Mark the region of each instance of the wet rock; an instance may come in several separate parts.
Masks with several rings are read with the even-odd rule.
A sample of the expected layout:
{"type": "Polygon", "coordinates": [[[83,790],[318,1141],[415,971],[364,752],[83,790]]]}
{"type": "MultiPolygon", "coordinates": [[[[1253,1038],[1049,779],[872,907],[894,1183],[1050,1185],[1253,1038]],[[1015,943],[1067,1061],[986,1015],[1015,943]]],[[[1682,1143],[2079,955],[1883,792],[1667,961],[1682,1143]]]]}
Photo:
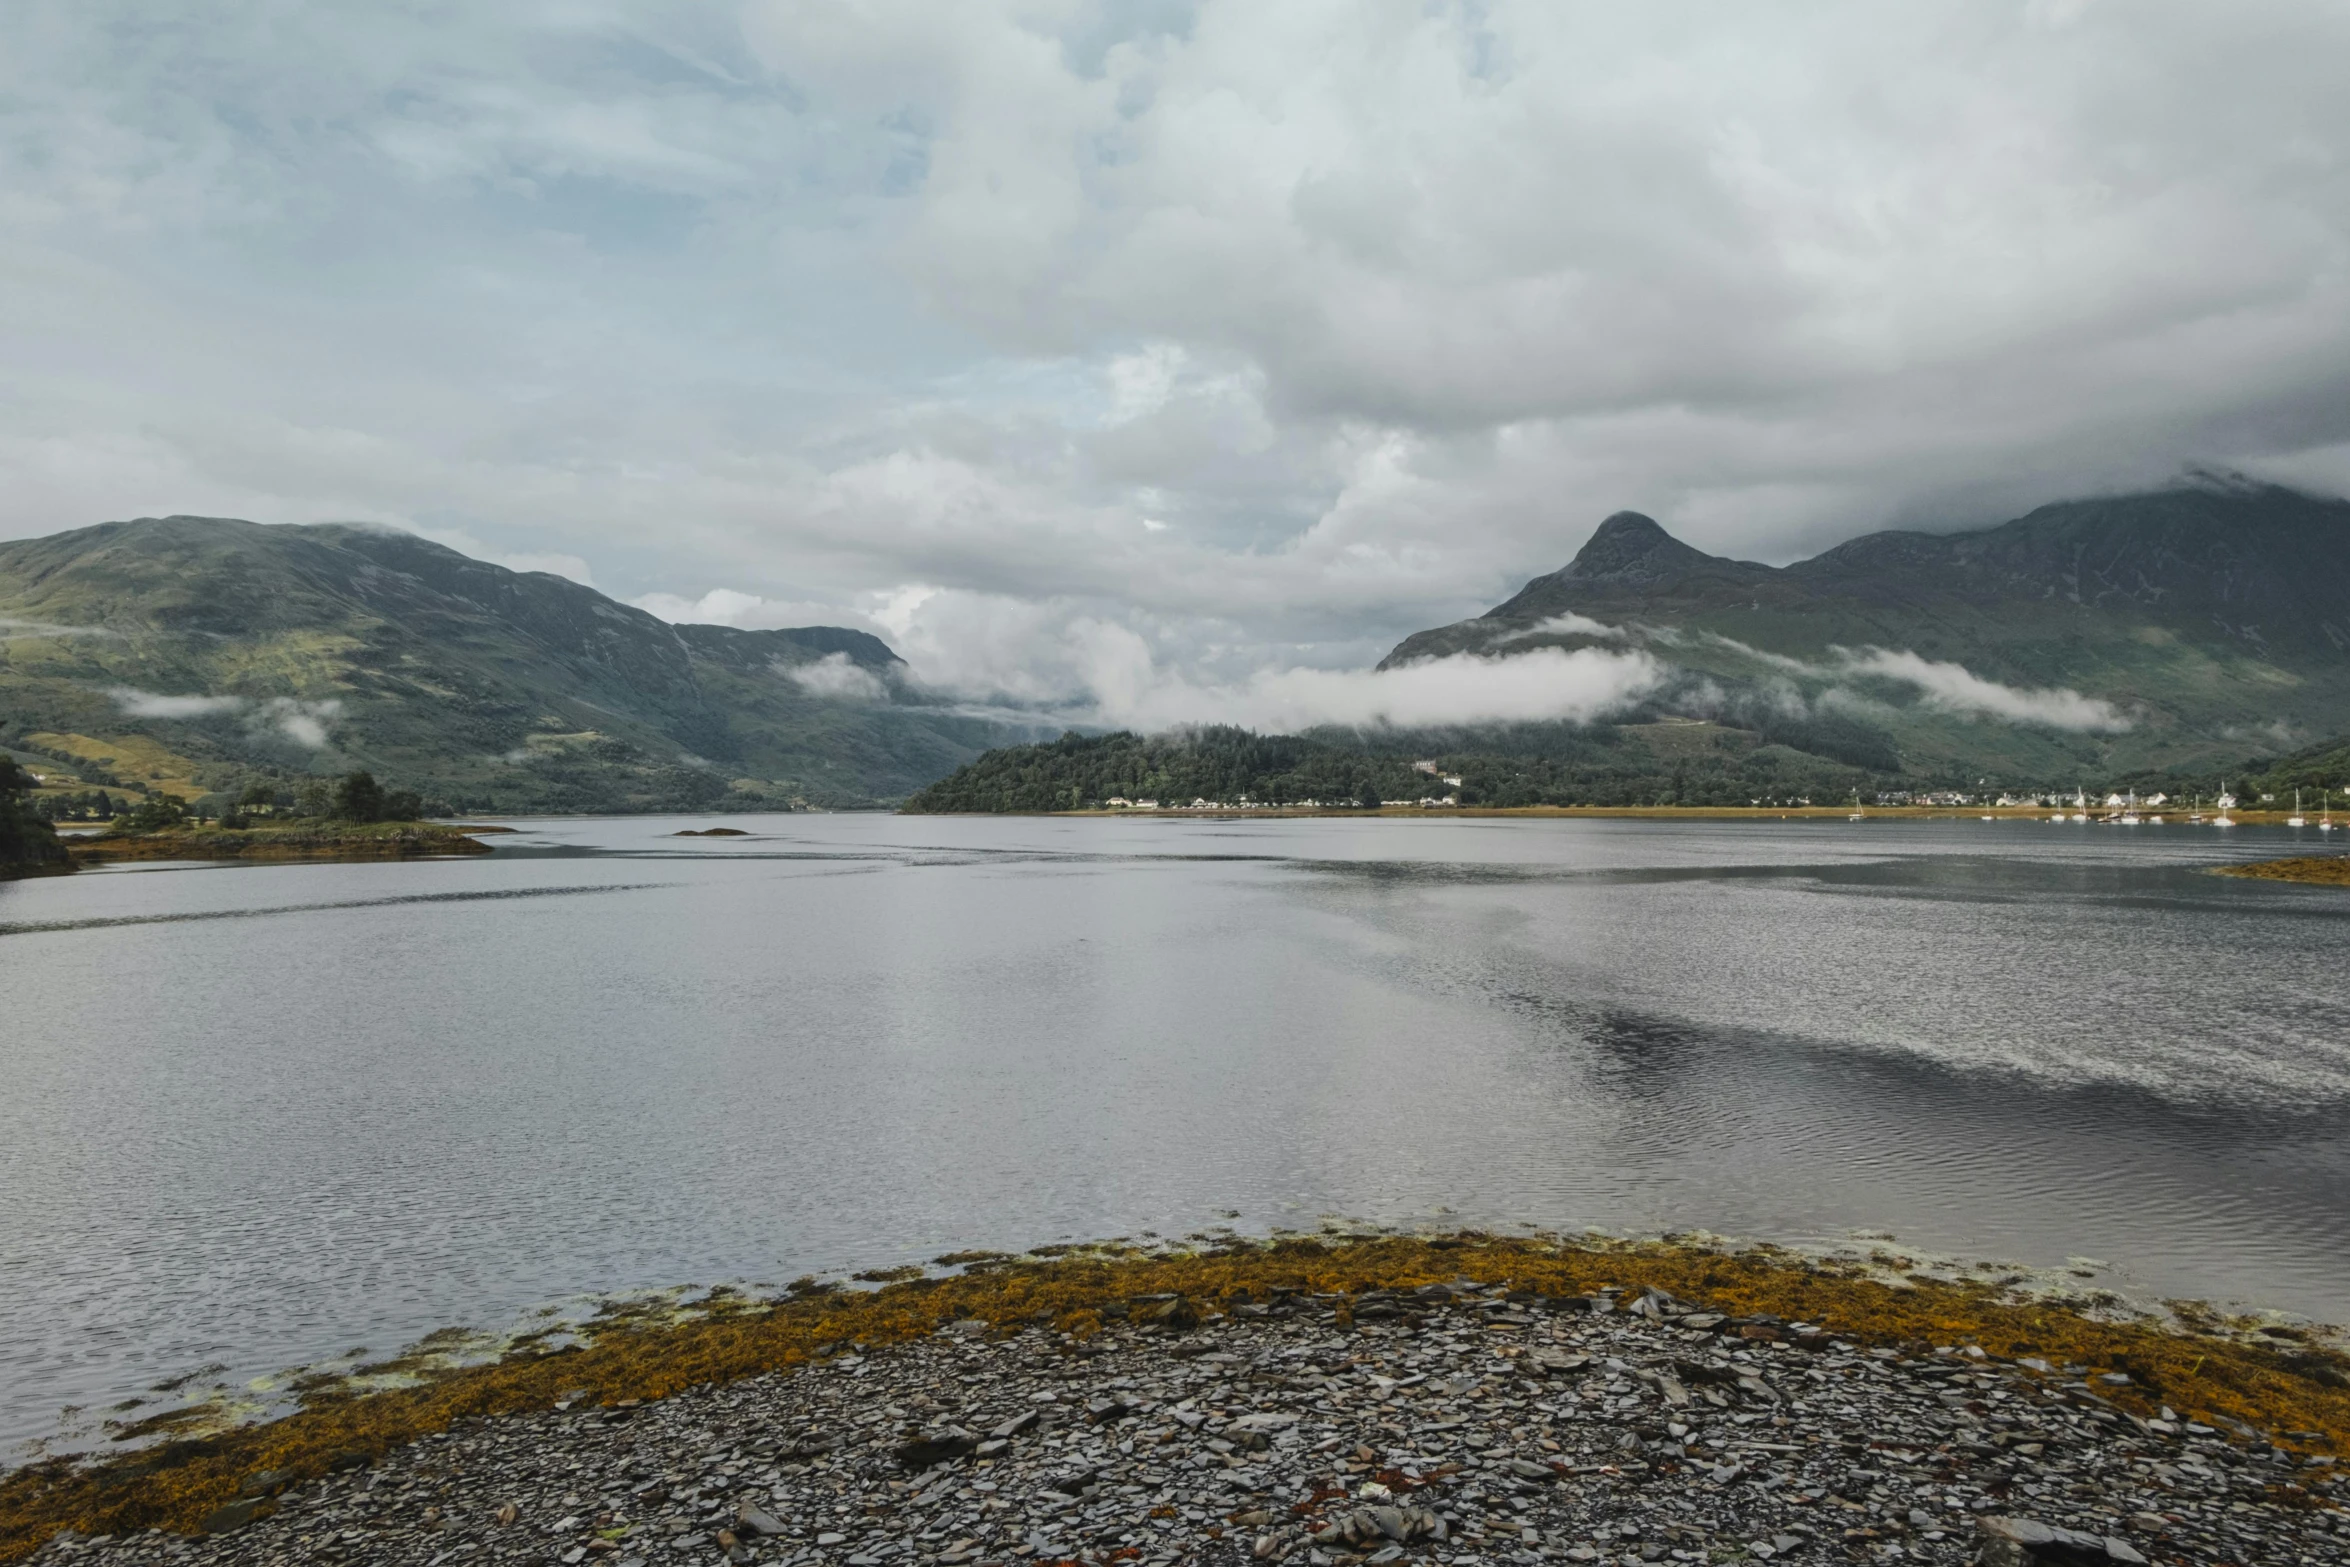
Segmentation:
{"type": "Polygon", "coordinates": [[[229,1503],[207,1514],[198,1525],[200,1531],[207,1535],[226,1535],[268,1516],[271,1510],[268,1502],[258,1497],[251,1497],[229,1503]]]}
{"type": "Polygon", "coordinates": [[[892,1455],[896,1462],[906,1469],[918,1471],[972,1455],[980,1441],[972,1432],[951,1427],[923,1433],[895,1448],[892,1455]]]}
{"type": "Polygon", "coordinates": [[[1592,1362],[1589,1354],[1579,1354],[1563,1349],[1546,1347],[1535,1349],[1522,1358],[1522,1364],[1531,1372],[1552,1376],[1572,1374],[1584,1370],[1592,1362]]]}
{"type": "Polygon", "coordinates": [[[1180,1298],[1156,1300],[1145,1309],[1132,1310],[1134,1320],[1154,1326],[1180,1331],[1187,1331],[1198,1326],[1203,1319],[1199,1310],[1190,1301],[1180,1298]]]}
{"type": "Polygon", "coordinates": [[[767,1537],[784,1535],[787,1531],[782,1521],[746,1499],[738,1504],[736,1515],[738,1530],[746,1535],[767,1537]]]}
{"type": "Polygon", "coordinates": [[[2051,1564],[2055,1567],[2105,1567],[2109,1562],[2141,1567],[2147,1559],[2124,1539],[2051,1525],[2029,1517],[1983,1517],[1978,1524],[1983,1543],[1975,1559],[1980,1567],[2034,1567],[2038,1564],[2051,1564]]]}

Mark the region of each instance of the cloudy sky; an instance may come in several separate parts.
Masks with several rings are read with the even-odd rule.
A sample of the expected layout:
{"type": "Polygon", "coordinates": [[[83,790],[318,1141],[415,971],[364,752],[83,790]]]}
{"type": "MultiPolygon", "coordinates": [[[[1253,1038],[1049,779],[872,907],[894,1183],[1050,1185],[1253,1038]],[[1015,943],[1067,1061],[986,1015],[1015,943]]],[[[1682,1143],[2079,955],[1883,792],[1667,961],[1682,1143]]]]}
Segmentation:
{"type": "Polygon", "coordinates": [[[1542,0],[517,0],[513,3],[17,0],[0,60],[0,537],[166,512],[395,523],[507,563],[563,571],[672,617],[881,628],[932,678],[982,696],[1094,696],[1146,712],[1156,691],[1300,691],[1563,563],[1607,511],[1640,508],[1703,548],[1781,562],[1872,527],[1993,522],[2042,501],[2221,463],[2335,492],[2350,486],[2350,10],[2329,0],[2002,0],[1608,5],[1542,0]]]}

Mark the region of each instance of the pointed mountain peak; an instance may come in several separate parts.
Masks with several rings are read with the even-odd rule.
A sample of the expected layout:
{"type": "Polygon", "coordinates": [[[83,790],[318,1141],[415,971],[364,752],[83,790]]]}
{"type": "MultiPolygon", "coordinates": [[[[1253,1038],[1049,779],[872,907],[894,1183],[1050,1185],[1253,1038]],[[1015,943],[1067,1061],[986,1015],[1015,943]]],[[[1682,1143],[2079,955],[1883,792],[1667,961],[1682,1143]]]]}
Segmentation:
{"type": "Polygon", "coordinates": [[[1560,576],[1578,580],[1641,580],[1709,561],[1713,558],[1677,540],[1652,518],[1633,511],[1621,511],[1606,518],[1560,576]]]}

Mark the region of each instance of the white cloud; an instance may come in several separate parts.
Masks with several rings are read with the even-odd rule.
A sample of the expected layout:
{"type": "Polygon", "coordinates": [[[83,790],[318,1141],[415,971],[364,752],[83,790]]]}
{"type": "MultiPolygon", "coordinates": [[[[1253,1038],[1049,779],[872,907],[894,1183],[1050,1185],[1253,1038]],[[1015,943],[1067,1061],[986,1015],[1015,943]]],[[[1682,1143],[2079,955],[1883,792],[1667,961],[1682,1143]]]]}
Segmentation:
{"type": "Polygon", "coordinates": [[[740,629],[775,629],[816,625],[848,626],[857,629],[875,629],[870,617],[848,606],[814,601],[772,599],[759,594],[721,587],[692,598],[672,593],[651,593],[632,599],[633,605],[673,624],[723,625],[740,629]]]}
{"type": "Polygon", "coordinates": [[[182,721],[237,714],[248,730],[256,733],[271,730],[313,750],[324,747],[329,741],[329,726],[339,719],[343,708],[340,699],[307,700],[282,696],[259,700],[233,695],[176,695],[149,692],[130,687],[113,687],[108,693],[127,716],[182,721]]]}
{"type": "Polygon", "coordinates": [[[1839,650],[1845,670],[1907,684],[1921,691],[1925,704],[1946,710],[2072,730],[2117,732],[2132,728],[2132,720],[2113,704],[2067,688],[2017,688],[1976,676],[1957,663],[1930,660],[1913,652],[1870,648],[1855,651],[1839,650]]]}
{"type": "Polygon", "coordinates": [[[1080,614],[1058,617],[1036,606],[934,594],[899,624],[918,682],[937,693],[963,698],[977,709],[1001,714],[1008,704],[1052,712],[1059,720],[1157,731],[1191,723],[1229,723],[1276,733],[1322,725],[1413,727],[1600,718],[1639,700],[1664,682],[1664,667],[1643,652],[1543,649],[1508,657],[1457,656],[1386,671],[1301,667],[1263,668],[1246,659],[1226,678],[1200,675],[1212,654],[1171,669],[1156,656],[1151,639],[1117,621],[1080,614]]]}
{"type": "MultiPolygon", "coordinates": [[[[1819,688],[1816,700],[1882,715],[1882,705],[1834,683],[1857,675],[1887,681],[1916,690],[1925,705],[1945,711],[2078,731],[2119,732],[2133,728],[2133,719],[2114,704],[2067,687],[2029,688],[2012,686],[1975,674],[1956,662],[1931,660],[1915,652],[1878,647],[1832,648],[1825,659],[1808,660],[1768,651],[1715,632],[1693,633],[1700,642],[1748,658],[1773,673],[1762,689],[1767,699],[1792,714],[1806,710],[1808,701],[1797,681],[1819,688]]],[[[1569,612],[1491,639],[1494,646],[1545,634],[1568,633],[1670,648],[1693,635],[1662,626],[1612,627],[1569,612]]]]}
{"type": "Polygon", "coordinates": [[[116,637],[120,634],[104,627],[55,625],[0,616],[0,640],[23,638],[30,639],[93,637],[101,638],[116,637]]]}
{"type": "Polygon", "coordinates": [[[1406,632],[1470,615],[1568,557],[1600,515],[1633,505],[1717,552],[1783,560],[1887,521],[1996,521],[2035,502],[2215,461],[2337,488],[2350,484],[2350,114],[2338,84],[2350,13],[2294,0],[1657,6],[1505,0],[1470,5],[682,0],[558,7],[159,5],[147,0],[26,0],[0,72],[0,537],[161,512],[394,521],[488,559],[606,582],[660,614],[746,625],[807,624],[922,582],[986,649],[997,688],[1066,689],[1058,630],[1080,616],[1125,626],[1200,689],[1239,688],[1255,670],[1367,662],[1406,632]]]}
{"type": "Polygon", "coordinates": [[[744,627],[766,607],[766,600],[757,595],[724,588],[708,590],[696,600],[668,593],[647,594],[631,601],[635,606],[671,623],[682,624],[708,624],[744,627]]]}
{"type": "Polygon", "coordinates": [[[790,667],[785,671],[793,681],[810,694],[827,699],[858,702],[882,702],[888,699],[888,688],[878,676],[853,662],[845,653],[832,653],[810,663],[790,667]]]}
{"type": "Polygon", "coordinates": [[[131,687],[114,687],[108,693],[128,716],[146,718],[185,719],[243,710],[247,705],[244,698],[232,696],[175,695],[148,692],[131,687]]]}
{"type": "Polygon", "coordinates": [[[1321,725],[1406,728],[1602,718],[1634,703],[1662,683],[1665,671],[1650,656],[1636,652],[1543,649],[1498,659],[1462,654],[1383,671],[1290,668],[1262,671],[1236,684],[1209,685],[1155,669],[1139,639],[1130,639],[1097,670],[1095,714],[1101,722],[1156,731],[1190,723],[1229,723],[1269,732],[1290,732],[1321,725]]]}
{"type": "Polygon", "coordinates": [[[336,699],[310,701],[280,697],[257,704],[254,710],[255,723],[259,726],[276,728],[289,739],[313,749],[323,748],[328,742],[328,726],[340,717],[343,705],[336,699]]]}
{"type": "Polygon", "coordinates": [[[1577,635],[1616,641],[1628,640],[1635,634],[1629,629],[1600,622],[1572,612],[1563,612],[1527,626],[1508,631],[1491,640],[1497,645],[1548,635],[1577,635]]]}

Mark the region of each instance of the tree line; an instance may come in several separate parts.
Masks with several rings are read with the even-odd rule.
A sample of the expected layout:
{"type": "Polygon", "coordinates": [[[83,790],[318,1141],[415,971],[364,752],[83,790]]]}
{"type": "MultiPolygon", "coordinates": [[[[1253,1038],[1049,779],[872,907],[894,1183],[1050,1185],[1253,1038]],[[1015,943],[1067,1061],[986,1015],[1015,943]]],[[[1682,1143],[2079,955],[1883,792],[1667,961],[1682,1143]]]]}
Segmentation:
{"type": "MultiPolygon", "coordinates": [[[[369,771],[358,770],[337,778],[303,778],[288,784],[270,780],[256,781],[223,805],[208,810],[160,793],[137,798],[97,789],[34,796],[17,807],[43,822],[106,822],[123,831],[161,831],[195,822],[215,822],[225,828],[246,828],[268,820],[297,819],[359,823],[417,819],[427,813],[427,804],[417,791],[384,787],[369,771]]],[[[31,790],[33,780],[11,760],[7,765],[21,781],[20,790],[31,790]]]]}
{"type": "Polygon", "coordinates": [[[1385,801],[1454,800],[1463,805],[1740,805],[1842,799],[1849,791],[1875,791],[1879,775],[1770,743],[1682,760],[1665,760],[1601,727],[1544,738],[1544,749],[1515,753],[1439,749],[1413,754],[1414,736],[1396,735],[1349,743],[1326,736],[1261,735],[1227,725],[1147,737],[1126,731],[1092,737],[1069,732],[1056,741],[992,751],[908,799],[906,811],[932,813],[1015,813],[1094,808],[1118,799],[1187,806],[1196,798],[1218,803],[1373,808],[1385,801]],[[1434,762],[1433,774],[1414,763],[1434,762]]]}

